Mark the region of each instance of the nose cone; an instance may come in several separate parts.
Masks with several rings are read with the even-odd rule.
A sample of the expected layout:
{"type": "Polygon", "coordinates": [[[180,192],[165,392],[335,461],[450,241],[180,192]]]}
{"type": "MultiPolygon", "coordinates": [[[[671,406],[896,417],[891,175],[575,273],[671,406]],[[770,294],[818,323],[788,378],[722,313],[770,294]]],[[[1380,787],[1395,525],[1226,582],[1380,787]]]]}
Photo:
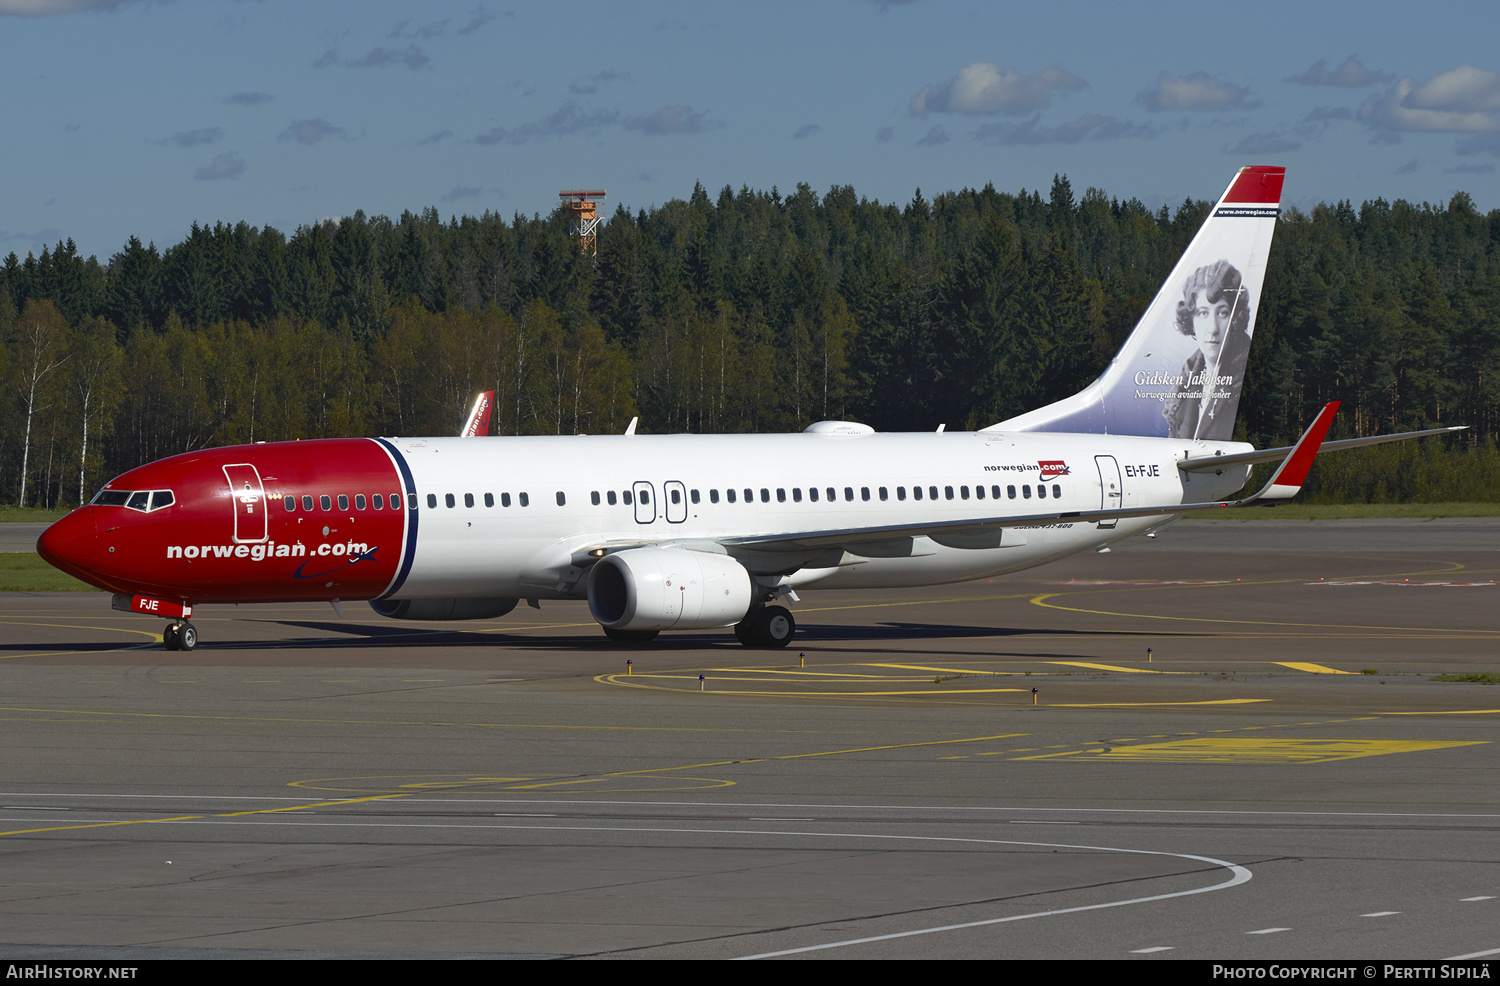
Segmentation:
{"type": "Polygon", "coordinates": [[[97,544],[94,511],[86,508],[74,511],[48,527],[37,541],[37,550],[40,556],[51,565],[80,579],[96,584],[97,544]]]}

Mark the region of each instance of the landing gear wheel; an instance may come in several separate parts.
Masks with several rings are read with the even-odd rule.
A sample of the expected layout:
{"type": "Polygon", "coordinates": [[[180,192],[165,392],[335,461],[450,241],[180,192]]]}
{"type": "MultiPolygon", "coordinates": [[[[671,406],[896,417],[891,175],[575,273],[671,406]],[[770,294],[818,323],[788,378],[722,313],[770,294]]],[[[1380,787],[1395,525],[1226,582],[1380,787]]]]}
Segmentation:
{"type": "Polygon", "coordinates": [[[790,611],[780,606],[768,606],[751,612],[743,621],[735,626],[736,636],[747,646],[771,649],[785,647],[795,634],[795,621],[790,611]]]}
{"type": "Polygon", "coordinates": [[[651,642],[658,636],[659,630],[640,630],[603,628],[605,635],[617,643],[630,644],[643,644],[651,642]]]}
{"type": "Polygon", "coordinates": [[[166,649],[173,651],[190,651],[194,649],[198,641],[197,630],[189,623],[185,621],[168,625],[163,632],[163,642],[166,649]]]}
{"type": "Polygon", "coordinates": [[[759,634],[763,646],[770,648],[780,648],[788,645],[795,633],[796,626],[792,613],[782,606],[769,606],[762,611],[758,623],[759,634]]]}

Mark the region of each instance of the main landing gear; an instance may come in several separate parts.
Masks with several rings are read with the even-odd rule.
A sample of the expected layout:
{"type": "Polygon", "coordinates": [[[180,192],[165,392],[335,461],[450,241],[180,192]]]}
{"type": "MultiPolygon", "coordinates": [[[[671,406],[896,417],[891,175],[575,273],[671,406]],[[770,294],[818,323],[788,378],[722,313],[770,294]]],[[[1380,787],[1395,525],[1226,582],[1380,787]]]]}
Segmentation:
{"type": "Polygon", "coordinates": [[[772,649],[785,647],[795,634],[796,624],[791,612],[783,606],[756,606],[734,628],[736,636],[741,643],[749,647],[772,649]]]}
{"type": "Polygon", "coordinates": [[[173,651],[179,650],[186,651],[192,651],[196,647],[198,640],[198,634],[196,628],[190,623],[185,620],[176,620],[165,628],[163,635],[163,641],[166,649],[173,651]]]}

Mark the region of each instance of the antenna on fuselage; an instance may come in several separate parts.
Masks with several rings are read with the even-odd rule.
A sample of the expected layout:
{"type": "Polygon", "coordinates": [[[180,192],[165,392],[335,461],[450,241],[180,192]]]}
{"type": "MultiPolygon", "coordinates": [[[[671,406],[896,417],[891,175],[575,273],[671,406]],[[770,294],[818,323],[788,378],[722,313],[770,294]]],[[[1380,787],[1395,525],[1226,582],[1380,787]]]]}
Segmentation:
{"type": "Polygon", "coordinates": [[[638,416],[632,418],[624,432],[624,436],[635,436],[637,424],[639,420],[638,416]]]}

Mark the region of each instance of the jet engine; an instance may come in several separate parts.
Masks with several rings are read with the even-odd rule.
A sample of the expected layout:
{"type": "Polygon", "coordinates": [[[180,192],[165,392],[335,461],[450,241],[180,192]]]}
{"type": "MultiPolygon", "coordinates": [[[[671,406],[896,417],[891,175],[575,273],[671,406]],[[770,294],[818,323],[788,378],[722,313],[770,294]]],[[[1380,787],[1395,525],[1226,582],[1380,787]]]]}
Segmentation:
{"type": "Polygon", "coordinates": [[[392,600],[372,600],[370,605],[378,615],[394,619],[444,621],[451,620],[493,619],[509,613],[519,602],[514,598],[478,598],[465,598],[392,600]]]}
{"type": "Polygon", "coordinates": [[[754,592],[751,576],[741,564],[726,555],[675,548],[634,548],[607,555],[594,565],[589,575],[587,591],[590,608],[595,619],[608,630],[704,629],[734,625],[742,620],[750,608],[754,592]]]}

